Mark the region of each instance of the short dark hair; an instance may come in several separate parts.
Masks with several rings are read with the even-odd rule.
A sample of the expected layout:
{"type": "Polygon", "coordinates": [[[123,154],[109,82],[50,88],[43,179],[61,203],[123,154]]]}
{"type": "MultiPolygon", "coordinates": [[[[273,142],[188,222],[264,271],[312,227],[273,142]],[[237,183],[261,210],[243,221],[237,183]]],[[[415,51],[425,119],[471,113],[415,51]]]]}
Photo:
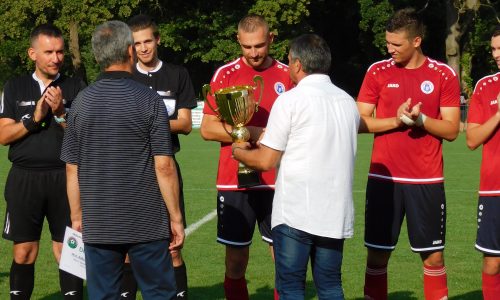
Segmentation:
{"type": "Polygon", "coordinates": [[[500,24],[497,24],[494,29],[492,35],[492,37],[495,37],[500,35],[500,24]]]}
{"type": "Polygon", "coordinates": [[[316,34],[304,34],[293,39],[290,43],[290,63],[297,59],[299,60],[305,73],[310,74],[317,73],[324,74],[328,74],[331,64],[331,52],[329,47],[325,40],[316,34]]]}
{"type": "Polygon", "coordinates": [[[148,15],[144,14],[139,14],[129,19],[128,24],[128,25],[132,31],[133,32],[135,32],[149,28],[151,28],[153,32],[153,34],[155,38],[159,38],[160,36],[159,30],[157,25],[153,18],[148,15]]]}
{"type": "Polygon", "coordinates": [[[425,26],[420,16],[417,11],[413,8],[407,8],[396,11],[393,15],[388,21],[386,25],[386,31],[392,33],[400,31],[406,31],[408,34],[408,38],[412,38],[419,37],[424,38],[425,30],[425,26]]]}
{"type": "Polygon", "coordinates": [[[34,43],[38,38],[41,35],[50,36],[48,37],[62,38],[62,33],[60,29],[54,25],[49,23],[44,23],[46,24],[41,24],[37,26],[31,31],[30,38],[30,44],[32,47],[34,43]]]}

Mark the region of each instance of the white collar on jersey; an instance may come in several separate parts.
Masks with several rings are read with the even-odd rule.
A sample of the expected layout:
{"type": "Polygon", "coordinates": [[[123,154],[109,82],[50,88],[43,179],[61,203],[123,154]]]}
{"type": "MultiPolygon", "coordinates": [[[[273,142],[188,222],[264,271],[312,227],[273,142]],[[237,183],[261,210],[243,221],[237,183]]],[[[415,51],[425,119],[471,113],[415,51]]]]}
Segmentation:
{"type": "MultiPolygon", "coordinates": [[[[33,72],[32,77],[34,80],[38,82],[40,89],[41,93],[43,93],[45,91],[46,87],[43,82],[42,80],[37,77],[36,72],[33,72]]],[[[60,76],[60,73],[58,73],[53,81],[57,80],[60,76]]]]}
{"type": "Polygon", "coordinates": [[[145,74],[154,73],[161,69],[163,63],[159,58],[158,62],[159,61],[157,65],[153,70],[149,71],[145,70],[141,68],[138,62],[136,64],[136,68],[140,73],[145,74]]]}

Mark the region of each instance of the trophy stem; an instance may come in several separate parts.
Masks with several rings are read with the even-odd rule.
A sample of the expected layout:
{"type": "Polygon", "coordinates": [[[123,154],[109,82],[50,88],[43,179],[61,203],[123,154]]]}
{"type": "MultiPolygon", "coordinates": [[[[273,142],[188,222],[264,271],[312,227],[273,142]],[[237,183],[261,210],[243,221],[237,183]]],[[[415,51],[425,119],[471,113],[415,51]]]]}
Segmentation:
{"type": "MultiPolygon", "coordinates": [[[[238,188],[246,188],[256,186],[261,184],[260,177],[258,172],[248,167],[241,163],[239,163],[238,172],[237,174],[238,178],[238,188]]],[[[231,134],[233,142],[247,142],[250,138],[250,133],[246,127],[242,126],[235,126],[232,131],[231,134]]]]}

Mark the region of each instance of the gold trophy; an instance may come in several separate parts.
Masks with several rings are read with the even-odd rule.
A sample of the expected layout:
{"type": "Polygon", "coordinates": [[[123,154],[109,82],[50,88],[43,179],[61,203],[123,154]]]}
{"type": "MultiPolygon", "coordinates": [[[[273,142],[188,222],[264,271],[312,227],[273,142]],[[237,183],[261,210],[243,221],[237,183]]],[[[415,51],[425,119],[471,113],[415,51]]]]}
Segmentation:
{"type": "MultiPolygon", "coordinates": [[[[203,85],[202,92],[205,102],[214,113],[223,121],[233,126],[231,134],[233,142],[247,142],[250,138],[250,133],[245,126],[251,119],[253,115],[257,110],[263,95],[264,87],[262,76],[256,75],[253,79],[255,86],[247,85],[232,86],[220,89],[212,95],[211,92],[211,86],[208,84],[203,85]],[[218,107],[215,110],[207,99],[208,94],[215,96],[215,100],[218,107]],[[258,86],[260,90],[258,103],[255,100],[254,92],[258,86]]],[[[238,187],[243,188],[255,186],[260,184],[259,173],[239,162],[238,173],[238,187]]]]}

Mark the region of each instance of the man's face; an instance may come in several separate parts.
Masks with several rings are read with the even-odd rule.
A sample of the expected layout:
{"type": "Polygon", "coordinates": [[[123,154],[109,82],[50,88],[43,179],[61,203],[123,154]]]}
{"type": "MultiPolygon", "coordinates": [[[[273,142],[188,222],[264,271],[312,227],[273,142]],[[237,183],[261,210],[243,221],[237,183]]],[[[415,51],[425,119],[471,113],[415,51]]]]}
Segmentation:
{"type": "Polygon", "coordinates": [[[157,57],[157,48],[161,39],[155,37],[151,28],[147,28],[145,29],[133,32],[134,45],[138,60],[141,65],[146,66],[152,67],[156,63],[157,57]]]}
{"type": "Polygon", "coordinates": [[[409,39],[407,31],[387,32],[386,30],[386,46],[389,53],[396,63],[405,65],[410,60],[416,52],[416,49],[420,46],[421,38],[417,37],[413,39],[409,39]]]}
{"type": "Polygon", "coordinates": [[[496,63],[498,68],[500,69],[500,35],[491,38],[491,48],[492,56],[496,63]]]}
{"type": "Polygon", "coordinates": [[[256,31],[252,32],[238,31],[238,41],[240,45],[243,57],[244,57],[248,65],[255,69],[259,69],[265,63],[269,53],[269,47],[272,42],[273,38],[273,34],[266,31],[263,27],[259,27],[256,31]]]}
{"type": "Polygon", "coordinates": [[[53,37],[40,34],[28,50],[28,54],[31,60],[33,60],[35,64],[37,75],[51,79],[57,75],[64,61],[64,42],[62,37],[53,37]]]}

